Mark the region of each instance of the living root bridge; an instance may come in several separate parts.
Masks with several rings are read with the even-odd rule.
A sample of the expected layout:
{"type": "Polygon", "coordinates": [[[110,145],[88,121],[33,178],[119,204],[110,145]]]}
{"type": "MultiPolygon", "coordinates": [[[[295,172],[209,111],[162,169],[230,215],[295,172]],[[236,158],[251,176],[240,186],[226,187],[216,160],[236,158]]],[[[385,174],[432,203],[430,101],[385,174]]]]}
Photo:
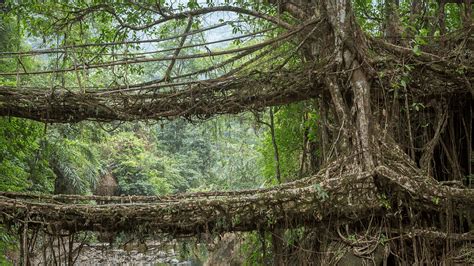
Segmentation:
{"type": "Polygon", "coordinates": [[[336,220],[341,223],[358,221],[373,216],[381,216],[391,213],[387,204],[397,204],[397,200],[410,201],[410,207],[441,212],[454,207],[454,211],[471,217],[474,213],[474,190],[453,188],[441,185],[435,181],[424,176],[407,176],[401,171],[390,170],[386,165],[380,165],[370,172],[359,171],[356,165],[351,164],[341,167],[346,162],[352,160],[353,156],[346,156],[328,165],[315,176],[272,188],[231,192],[218,192],[196,193],[158,197],[131,196],[115,197],[64,195],[37,195],[1,192],[0,212],[3,224],[28,224],[28,228],[41,228],[53,234],[66,230],[70,232],[89,231],[125,232],[138,230],[150,233],[165,233],[175,235],[196,235],[238,231],[267,230],[278,228],[289,228],[326,223],[331,220],[336,220]],[[391,195],[389,203],[382,200],[382,195],[391,195]],[[104,204],[98,206],[94,201],[104,204]]]}
{"type": "Polygon", "coordinates": [[[303,68],[296,72],[277,71],[272,73],[256,73],[243,77],[234,77],[222,78],[210,81],[175,84],[169,84],[126,89],[122,88],[97,91],[78,92],[63,89],[49,90],[42,88],[25,90],[21,88],[9,87],[0,87],[0,116],[11,116],[27,118],[47,122],[76,122],[84,120],[107,121],[127,121],[151,119],[162,119],[178,117],[193,118],[206,118],[220,114],[231,114],[251,110],[260,110],[267,106],[283,105],[316,97],[320,92],[322,85],[317,83],[316,74],[309,75],[312,79],[308,79],[308,73],[312,73],[309,69],[303,68]]]}
{"type": "MultiPolygon", "coordinates": [[[[233,75],[204,81],[149,84],[113,87],[108,89],[98,88],[91,89],[67,87],[63,88],[0,86],[0,116],[4,116],[26,118],[49,123],[66,123],[90,120],[102,122],[169,119],[178,117],[204,119],[221,114],[233,114],[251,110],[258,111],[266,107],[283,105],[319,97],[328,91],[328,85],[323,83],[325,77],[335,75],[329,70],[332,63],[318,64],[311,63],[298,69],[262,72],[255,71],[251,74],[239,76],[233,75]]],[[[411,49],[387,43],[381,40],[371,39],[370,46],[381,55],[370,62],[381,72],[387,72],[386,76],[375,79],[381,88],[390,87],[400,61],[400,57],[405,58],[404,63],[413,65],[413,79],[407,90],[420,100],[425,99],[458,97],[463,99],[474,96],[473,59],[463,65],[447,63],[445,58],[424,52],[417,56],[411,49]],[[462,68],[466,73],[457,71],[462,68]]]]}
{"type": "MultiPolygon", "coordinates": [[[[2,213],[4,223],[28,223],[30,228],[37,227],[52,228],[56,233],[65,230],[70,232],[87,231],[105,231],[109,232],[134,231],[138,229],[142,232],[165,233],[175,235],[197,235],[201,233],[217,233],[237,231],[249,231],[268,228],[279,227],[291,228],[323,221],[333,216],[349,219],[355,219],[354,214],[358,213],[357,218],[361,215],[368,215],[367,211],[375,208],[378,204],[374,197],[358,199],[353,191],[351,197],[346,197],[355,183],[340,186],[343,178],[355,178],[360,184],[366,183],[370,176],[364,175],[357,178],[352,175],[322,182],[319,187],[297,183],[268,190],[255,190],[238,193],[218,193],[202,194],[198,197],[192,195],[184,195],[153,201],[147,198],[143,198],[146,202],[117,203],[104,205],[68,203],[64,204],[22,199],[22,195],[4,194],[0,209],[2,213]]],[[[128,202],[128,197],[121,197],[121,201],[128,202]]],[[[360,191],[365,194],[370,191],[360,191]]]]}

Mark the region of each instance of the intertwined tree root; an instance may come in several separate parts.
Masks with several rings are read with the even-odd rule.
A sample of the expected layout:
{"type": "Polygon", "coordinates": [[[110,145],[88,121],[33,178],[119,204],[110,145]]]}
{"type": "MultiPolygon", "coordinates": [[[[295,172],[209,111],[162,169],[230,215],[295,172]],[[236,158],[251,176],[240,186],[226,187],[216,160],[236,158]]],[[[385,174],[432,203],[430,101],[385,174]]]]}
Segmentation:
{"type": "Polygon", "coordinates": [[[282,105],[314,97],[319,94],[321,85],[316,82],[308,82],[306,77],[310,70],[304,68],[297,72],[254,73],[248,76],[224,78],[202,82],[196,82],[183,85],[175,85],[181,89],[174,89],[172,83],[164,88],[151,86],[130,90],[109,90],[81,92],[62,89],[52,90],[39,89],[5,88],[0,87],[0,116],[11,116],[22,117],[47,122],[76,122],[84,120],[107,121],[119,120],[124,121],[151,119],[163,119],[179,117],[192,118],[205,118],[220,114],[237,113],[249,110],[260,110],[267,106],[282,105]]]}

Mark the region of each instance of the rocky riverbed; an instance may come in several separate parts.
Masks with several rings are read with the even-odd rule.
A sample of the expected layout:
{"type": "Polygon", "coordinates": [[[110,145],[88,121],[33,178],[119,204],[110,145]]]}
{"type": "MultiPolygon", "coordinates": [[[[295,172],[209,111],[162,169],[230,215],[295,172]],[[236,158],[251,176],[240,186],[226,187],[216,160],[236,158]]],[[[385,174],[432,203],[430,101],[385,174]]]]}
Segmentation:
{"type": "MultiPolygon", "coordinates": [[[[147,242],[147,243],[137,244],[137,243],[121,245],[110,245],[107,243],[87,243],[80,247],[80,244],[75,244],[73,248],[80,251],[75,261],[74,265],[99,265],[103,266],[112,265],[148,265],[199,266],[204,264],[196,258],[184,259],[179,253],[179,246],[175,242],[169,243],[147,242]]],[[[55,257],[50,251],[50,249],[44,250],[39,249],[30,254],[30,262],[34,265],[54,264],[61,263],[66,263],[67,258],[64,256],[67,246],[63,246],[60,250],[54,249],[55,257]]],[[[15,265],[19,265],[21,260],[16,251],[14,254],[7,259],[15,265]]]]}
{"type": "Polygon", "coordinates": [[[201,265],[201,263],[191,260],[180,260],[178,254],[173,247],[150,244],[146,245],[146,250],[135,247],[129,251],[127,247],[117,248],[111,248],[106,244],[98,244],[94,245],[84,246],[76,262],[77,265],[190,265],[201,265]]]}

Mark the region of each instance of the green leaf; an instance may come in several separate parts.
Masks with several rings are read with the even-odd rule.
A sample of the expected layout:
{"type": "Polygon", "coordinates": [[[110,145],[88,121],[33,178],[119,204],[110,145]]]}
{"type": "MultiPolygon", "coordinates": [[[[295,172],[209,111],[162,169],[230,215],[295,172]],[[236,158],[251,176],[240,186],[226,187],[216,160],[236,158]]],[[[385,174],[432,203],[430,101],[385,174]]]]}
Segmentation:
{"type": "Polygon", "coordinates": [[[413,49],[413,52],[416,54],[414,55],[420,56],[422,52],[421,51],[419,45],[415,45],[413,49]]]}

